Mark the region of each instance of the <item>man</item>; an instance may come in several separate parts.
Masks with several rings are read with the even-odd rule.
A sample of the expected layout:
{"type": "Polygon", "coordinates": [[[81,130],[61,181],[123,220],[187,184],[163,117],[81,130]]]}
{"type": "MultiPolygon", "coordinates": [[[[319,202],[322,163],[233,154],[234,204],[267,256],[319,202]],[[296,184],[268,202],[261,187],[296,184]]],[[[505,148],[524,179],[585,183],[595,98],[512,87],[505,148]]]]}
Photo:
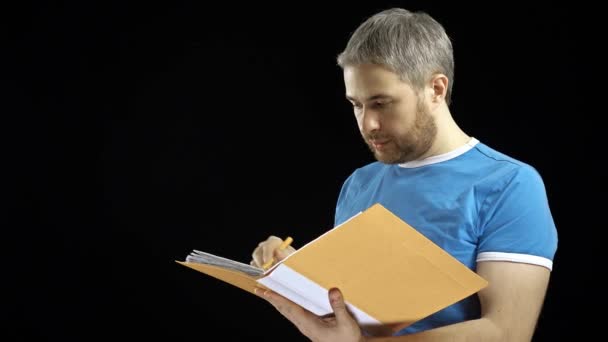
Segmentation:
{"type": "MultiPolygon", "coordinates": [[[[353,34],[337,61],[343,71],[347,99],[352,103],[361,134],[378,161],[355,170],[344,183],[338,198],[335,216],[336,226],[378,201],[488,281],[489,285],[478,293],[405,328],[394,327],[384,339],[362,331],[345,308],[344,299],[338,288],[328,292],[335,316],[318,317],[271,291],[258,291],[260,296],[268,300],[305,335],[314,341],[530,341],[543,303],[557,246],[557,234],[541,177],[533,167],[494,150],[465,133],[453,120],[449,107],[454,69],[452,45],[442,26],[427,14],[421,12],[413,13],[403,9],[389,9],[370,17],[353,34]]],[[[281,239],[271,236],[254,250],[252,264],[261,265],[273,257],[279,260],[295,250],[277,251],[281,239]]],[[[407,284],[403,284],[403,291],[408,291],[407,284]]]]}

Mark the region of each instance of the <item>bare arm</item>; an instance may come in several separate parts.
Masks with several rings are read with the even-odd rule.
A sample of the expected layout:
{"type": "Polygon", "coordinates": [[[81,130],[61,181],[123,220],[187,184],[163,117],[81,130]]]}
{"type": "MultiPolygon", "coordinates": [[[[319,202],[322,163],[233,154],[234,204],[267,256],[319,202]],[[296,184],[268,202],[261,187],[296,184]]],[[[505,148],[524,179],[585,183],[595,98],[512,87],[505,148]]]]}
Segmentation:
{"type": "Polygon", "coordinates": [[[550,271],[545,267],[527,264],[492,261],[478,263],[477,273],[489,281],[489,286],[479,292],[479,296],[482,310],[480,319],[468,321],[409,335],[368,339],[372,341],[384,342],[429,341],[503,341],[507,342],[531,341],[544,300],[550,275],[550,271]]]}

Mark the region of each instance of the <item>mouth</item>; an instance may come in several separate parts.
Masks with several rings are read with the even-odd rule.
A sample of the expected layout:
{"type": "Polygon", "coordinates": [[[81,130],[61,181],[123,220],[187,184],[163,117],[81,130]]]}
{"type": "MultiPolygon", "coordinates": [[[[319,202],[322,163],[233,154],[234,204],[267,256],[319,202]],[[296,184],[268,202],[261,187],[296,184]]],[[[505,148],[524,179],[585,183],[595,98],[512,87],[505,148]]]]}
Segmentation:
{"type": "Polygon", "coordinates": [[[370,142],[375,149],[381,149],[387,145],[390,140],[384,139],[386,140],[370,140],[370,142]]]}

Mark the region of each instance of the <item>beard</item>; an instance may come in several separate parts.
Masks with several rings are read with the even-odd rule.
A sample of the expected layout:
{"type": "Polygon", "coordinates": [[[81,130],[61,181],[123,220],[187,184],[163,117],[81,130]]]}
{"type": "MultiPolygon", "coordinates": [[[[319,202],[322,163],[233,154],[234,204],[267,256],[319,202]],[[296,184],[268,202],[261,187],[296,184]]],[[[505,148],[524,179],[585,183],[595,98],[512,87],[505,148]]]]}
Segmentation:
{"type": "Polygon", "coordinates": [[[398,164],[416,160],[429,150],[434,140],[437,133],[437,126],[435,121],[428,110],[424,105],[422,101],[418,101],[416,111],[416,115],[413,125],[409,130],[407,135],[401,136],[394,136],[375,133],[365,134],[365,141],[377,160],[383,163],[390,164],[398,164]],[[380,151],[374,147],[370,140],[390,140],[380,151]]]}

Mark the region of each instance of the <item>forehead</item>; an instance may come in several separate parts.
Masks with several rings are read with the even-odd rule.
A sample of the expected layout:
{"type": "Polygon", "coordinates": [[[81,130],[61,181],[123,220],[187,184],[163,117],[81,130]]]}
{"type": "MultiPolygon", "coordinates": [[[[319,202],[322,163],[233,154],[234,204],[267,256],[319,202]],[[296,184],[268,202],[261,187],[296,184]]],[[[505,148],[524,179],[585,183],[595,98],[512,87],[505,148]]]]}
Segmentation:
{"type": "Polygon", "coordinates": [[[371,64],[361,64],[363,65],[345,66],[343,72],[346,91],[346,96],[350,98],[361,100],[370,97],[379,95],[394,96],[409,96],[414,94],[413,89],[405,82],[401,80],[397,74],[382,66],[371,64]]]}

